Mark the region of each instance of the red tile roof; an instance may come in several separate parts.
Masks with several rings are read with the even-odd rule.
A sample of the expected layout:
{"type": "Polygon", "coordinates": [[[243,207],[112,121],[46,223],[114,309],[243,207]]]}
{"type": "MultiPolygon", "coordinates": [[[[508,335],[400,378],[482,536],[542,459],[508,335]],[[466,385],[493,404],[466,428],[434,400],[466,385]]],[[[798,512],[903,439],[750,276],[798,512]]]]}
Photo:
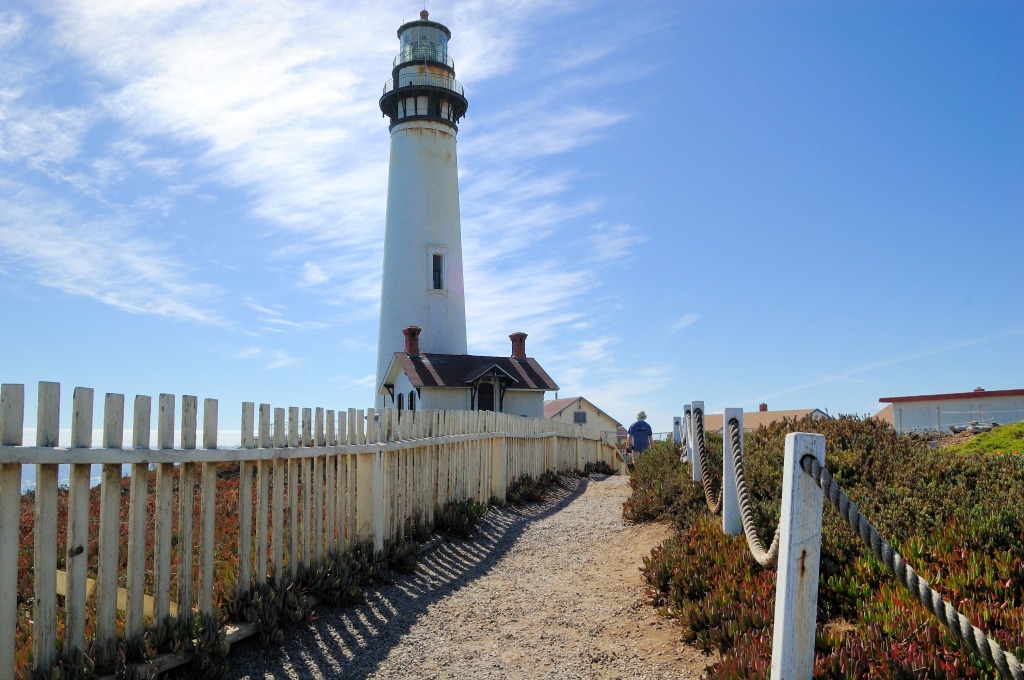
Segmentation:
{"type": "Polygon", "coordinates": [[[465,387],[483,374],[494,368],[505,374],[514,381],[510,387],[514,389],[539,389],[549,391],[559,390],[558,386],[534,358],[519,359],[508,357],[442,354],[419,354],[411,355],[400,352],[395,355],[402,369],[416,388],[429,387],[465,387]]]}

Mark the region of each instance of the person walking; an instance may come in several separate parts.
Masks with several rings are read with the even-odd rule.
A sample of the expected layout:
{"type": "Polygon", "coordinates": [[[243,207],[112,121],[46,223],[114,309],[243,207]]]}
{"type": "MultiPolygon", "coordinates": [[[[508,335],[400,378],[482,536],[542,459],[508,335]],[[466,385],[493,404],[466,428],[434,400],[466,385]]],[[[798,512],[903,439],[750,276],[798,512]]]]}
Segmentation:
{"type": "Polygon", "coordinates": [[[634,461],[638,455],[650,447],[653,435],[652,428],[646,421],[646,413],[640,410],[636,415],[637,421],[630,426],[627,432],[627,450],[633,454],[634,461]]]}

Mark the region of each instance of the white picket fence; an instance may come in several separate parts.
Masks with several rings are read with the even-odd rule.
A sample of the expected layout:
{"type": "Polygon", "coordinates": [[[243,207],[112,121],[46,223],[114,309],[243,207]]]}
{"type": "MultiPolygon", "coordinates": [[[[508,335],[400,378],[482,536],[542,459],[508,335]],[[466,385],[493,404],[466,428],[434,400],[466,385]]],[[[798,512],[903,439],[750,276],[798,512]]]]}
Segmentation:
{"type": "Polygon", "coordinates": [[[35,466],[34,519],[31,533],[33,569],[32,642],[34,664],[45,669],[55,662],[59,615],[63,614],[63,648],[84,648],[87,614],[94,617],[94,645],[140,634],[147,619],[159,621],[172,612],[171,593],[176,592],[176,611],[214,612],[215,536],[218,464],[238,462],[240,479],[257,481],[239,484],[237,524],[237,582],[245,589],[252,580],[278,579],[320,559],[326,551],[345,550],[356,542],[372,540],[377,549],[400,536],[413,518],[431,525],[435,508],[450,500],[504,500],[508,486],[522,475],[576,469],[600,460],[619,468],[614,440],[602,433],[538,418],[525,418],[490,412],[404,412],[283,408],[243,403],[240,448],[218,449],[218,402],[210,398],[202,403],[202,448],[197,448],[198,398],[161,394],[157,401],[156,448],[150,448],[152,397],[135,397],[131,446],[124,447],[125,400],[122,394],[106,394],[103,410],[102,443],[93,448],[93,389],[76,387],[72,401],[70,446],[60,446],[60,384],[40,382],[35,446],[24,445],[24,385],[4,384],[0,396],[0,680],[14,680],[19,572],[22,467],[35,466]],[[65,569],[58,572],[58,466],[69,465],[65,569]],[[102,468],[97,534],[90,535],[90,477],[93,464],[102,468]],[[128,464],[128,531],[121,531],[122,468],[128,464]],[[119,605],[120,553],[127,553],[127,569],[119,605]],[[179,449],[174,448],[176,412],[180,407],[179,449]],[[153,525],[152,554],[147,554],[147,527],[153,525]],[[150,498],[150,467],[155,467],[154,490],[150,498]],[[118,627],[118,608],[125,610],[123,630],[118,627]],[[196,518],[193,509],[197,492],[201,510],[196,518]],[[62,612],[58,610],[58,592],[64,595],[62,612]],[[195,536],[196,540],[175,540],[175,536],[195,536]]]}

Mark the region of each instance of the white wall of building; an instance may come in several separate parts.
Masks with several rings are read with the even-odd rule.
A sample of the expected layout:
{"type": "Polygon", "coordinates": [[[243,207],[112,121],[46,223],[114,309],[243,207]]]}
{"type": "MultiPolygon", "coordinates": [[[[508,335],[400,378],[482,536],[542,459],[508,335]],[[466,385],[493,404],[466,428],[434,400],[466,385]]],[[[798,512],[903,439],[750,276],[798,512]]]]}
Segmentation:
{"type": "Polygon", "coordinates": [[[915,402],[893,402],[893,426],[899,432],[913,432],[948,431],[949,425],[966,425],[974,421],[984,424],[998,423],[1007,424],[1024,420],[1024,397],[986,398],[935,400],[915,402]]]}
{"type": "Polygon", "coordinates": [[[503,409],[504,413],[528,417],[543,417],[543,412],[544,392],[539,390],[520,390],[510,389],[505,392],[504,398],[503,409]]]}

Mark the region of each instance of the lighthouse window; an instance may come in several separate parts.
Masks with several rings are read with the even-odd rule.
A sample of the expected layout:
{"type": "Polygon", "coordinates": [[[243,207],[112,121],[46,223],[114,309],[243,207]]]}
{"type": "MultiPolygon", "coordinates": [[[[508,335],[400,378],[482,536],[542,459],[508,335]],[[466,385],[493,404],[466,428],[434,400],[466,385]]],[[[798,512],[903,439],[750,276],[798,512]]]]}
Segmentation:
{"type": "Polygon", "coordinates": [[[434,290],[444,290],[444,274],[443,270],[444,264],[444,255],[436,252],[432,257],[432,284],[434,290]]]}

